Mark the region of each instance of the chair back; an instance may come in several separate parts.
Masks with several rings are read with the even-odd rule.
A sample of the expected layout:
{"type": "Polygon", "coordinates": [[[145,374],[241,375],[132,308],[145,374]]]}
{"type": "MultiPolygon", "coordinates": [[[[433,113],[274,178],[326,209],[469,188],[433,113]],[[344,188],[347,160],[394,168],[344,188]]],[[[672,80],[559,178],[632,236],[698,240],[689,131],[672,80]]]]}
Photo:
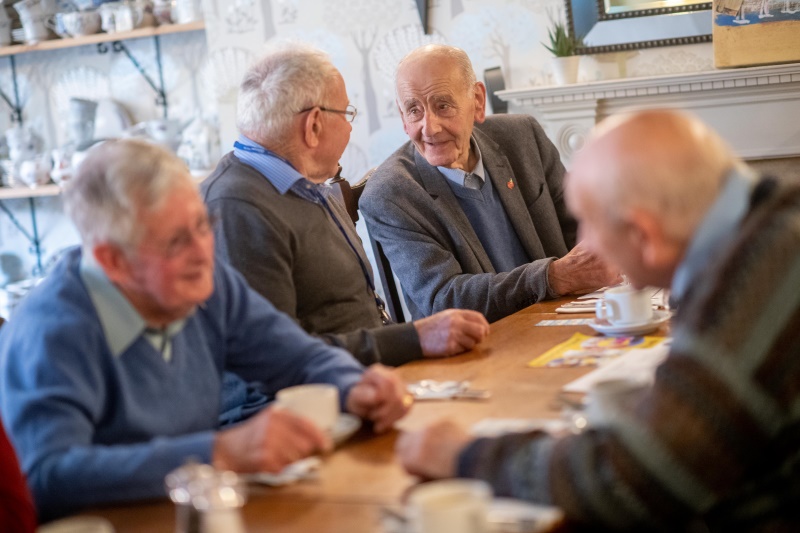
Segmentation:
{"type": "Polygon", "coordinates": [[[487,90],[488,98],[491,104],[492,112],[495,114],[508,113],[508,103],[497,97],[496,92],[501,91],[505,89],[505,83],[501,67],[495,67],[484,70],[484,80],[487,90]]]}
{"type": "MultiPolygon", "coordinates": [[[[388,312],[394,322],[399,323],[406,322],[401,302],[400,292],[395,281],[388,258],[386,256],[380,243],[374,239],[368,232],[373,253],[381,284],[384,290],[384,302],[388,312]]],[[[359,220],[358,203],[368,180],[376,169],[372,168],[358,182],[351,186],[348,181],[341,176],[341,165],[336,175],[329,184],[338,186],[345,207],[354,225],[359,220]]]]}

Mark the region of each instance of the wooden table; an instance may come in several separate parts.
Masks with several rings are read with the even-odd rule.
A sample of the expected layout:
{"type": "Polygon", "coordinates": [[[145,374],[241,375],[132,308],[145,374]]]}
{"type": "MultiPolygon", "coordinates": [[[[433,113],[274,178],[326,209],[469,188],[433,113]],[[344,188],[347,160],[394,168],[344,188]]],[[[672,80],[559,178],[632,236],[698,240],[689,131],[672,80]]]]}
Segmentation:
{"type": "MultiPolygon", "coordinates": [[[[553,346],[567,339],[577,331],[588,334],[595,332],[587,326],[553,327],[533,327],[542,319],[588,317],[592,315],[555,315],[554,310],[562,301],[537,304],[493,324],[489,338],[475,349],[458,357],[409,363],[397,370],[407,382],[425,379],[448,380],[469,380],[474,388],[489,389],[493,395],[489,401],[466,400],[417,402],[408,416],[396,425],[401,430],[418,429],[439,418],[452,417],[467,427],[484,418],[558,418],[561,411],[554,398],[563,385],[587,372],[586,368],[528,368],[527,363],[553,346]]],[[[381,531],[381,509],[386,506],[398,506],[406,490],[415,484],[415,479],[404,472],[394,456],[394,444],[399,433],[395,431],[377,437],[364,429],[325,459],[317,479],[278,488],[254,486],[243,513],[249,532],[345,532],[352,533],[381,531]]],[[[174,531],[174,509],[171,502],[160,501],[96,509],[86,514],[103,516],[112,522],[119,533],[145,531],[154,533],[174,531]]]]}

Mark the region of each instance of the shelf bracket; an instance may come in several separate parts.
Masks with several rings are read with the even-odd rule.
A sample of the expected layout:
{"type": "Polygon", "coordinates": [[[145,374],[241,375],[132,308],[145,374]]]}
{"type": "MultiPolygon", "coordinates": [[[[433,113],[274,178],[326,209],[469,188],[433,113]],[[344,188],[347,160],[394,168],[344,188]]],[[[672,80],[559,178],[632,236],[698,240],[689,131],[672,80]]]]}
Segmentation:
{"type": "Polygon", "coordinates": [[[12,102],[10,98],[0,89],[0,96],[12,110],[12,115],[11,119],[13,123],[22,125],[22,107],[20,103],[18,85],[16,72],[15,59],[14,55],[9,55],[14,95],[14,101],[12,102]]]}
{"type": "Polygon", "coordinates": [[[28,231],[8,208],[3,201],[0,200],[0,208],[7,216],[12,223],[23,235],[30,243],[29,252],[36,256],[36,265],[33,270],[33,275],[36,276],[43,274],[42,255],[43,251],[41,245],[41,240],[38,231],[34,198],[30,197],[28,199],[31,218],[32,232],[28,231]]]}
{"type": "MultiPolygon", "coordinates": [[[[121,52],[125,54],[137,70],[157,95],[156,101],[156,105],[161,106],[163,110],[163,118],[168,118],[168,106],[166,92],[164,88],[164,81],[159,36],[154,36],[159,85],[154,82],[123,42],[117,41],[112,42],[112,48],[115,53],[121,52]]],[[[109,49],[107,43],[98,43],[98,53],[103,54],[108,53],[109,49]]]]}

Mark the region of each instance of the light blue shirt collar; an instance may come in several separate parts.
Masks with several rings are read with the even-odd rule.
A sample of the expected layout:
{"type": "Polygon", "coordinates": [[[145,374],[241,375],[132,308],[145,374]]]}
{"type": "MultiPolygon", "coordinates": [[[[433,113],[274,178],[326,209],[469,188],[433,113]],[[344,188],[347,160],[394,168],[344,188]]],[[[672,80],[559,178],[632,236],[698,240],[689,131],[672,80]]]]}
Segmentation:
{"type": "Polygon", "coordinates": [[[749,211],[751,193],[756,183],[756,178],[752,173],[734,168],[729,172],[717,197],[692,238],[684,258],[676,270],[672,280],[671,297],[679,305],[699,274],[705,269],[734,238],[741,223],[749,211]]]}
{"type": "Polygon", "coordinates": [[[263,152],[259,153],[251,152],[234,148],[234,155],[243,163],[255,169],[266,179],[283,195],[290,191],[307,200],[317,203],[318,199],[315,192],[321,194],[325,199],[330,194],[331,186],[326,183],[318,184],[311,182],[295,169],[285,160],[264,150],[262,146],[243,135],[239,135],[237,142],[263,152]]]}
{"type": "Polygon", "coordinates": [[[449,181],[463,187],[466,175],[471,174],[475,175],[485,183],[485,170],[482,161],[482,156],[474,137],[471,137],[470,142],[471,149],[475,151],[477,158],[477,162],[472,172],[467,172],[460,169],[454,169],[443,167],[436,167],[449,181]]]}
{"type": "MultiPolygon", "coordinates": [[[[142,317],[125,297],[108,278],[102,268],[97,264],[92,255],[84,250],[81,256],[80,275],[86,287],[97,313],[111,352],[116,357],[120,356],[126,350],[145,332],[146,324],[142,317]]],[[[165,334],[170,338],[179,332],[184,327],[186,320],[182,319],[169,324],[165,329],[165,334]]],[[[145,335],[157,351],[161,349],[161,340],[150,335],[145,335]]],[[[162,354],[167,361],[171,354],[171,343],[167,342],[162,354]]]]}

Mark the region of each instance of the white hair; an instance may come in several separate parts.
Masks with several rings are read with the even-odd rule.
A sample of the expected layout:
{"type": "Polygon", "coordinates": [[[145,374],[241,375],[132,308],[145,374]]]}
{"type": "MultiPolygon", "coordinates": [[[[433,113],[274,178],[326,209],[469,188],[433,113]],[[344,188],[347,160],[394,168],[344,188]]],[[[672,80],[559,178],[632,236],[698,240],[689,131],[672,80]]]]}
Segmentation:
{"type": "Polygon", "coordinates": [[[326,106],[326,95],[331,79],[340,74],[325,52],[302,43],[287,42],[275,46],[248,69],[240,85],[237,107],[237,126],[240,132],[259,142],[282,143],[296,114],[311,106],[326,106]]]}
{"type": "Polygon", "coordinates": [[[456,47],[444,44],[429,44],[417,48],[408,53],[400,62],[395,70],[395,88],[399,79],[399,74],[404,64],[419,57],[440,57],[445,58],[453,63],[458,71],[463,82],[465,90],[471,91],[477,82],[477,78],[473,66],[469,57],[465,51],[456,47]]]}
{"type": "Polygon", "coordinates": [[[77,170],[76,175],[66,183],[63,194],[65,210],[79,231],[84,247],[89,248],[100,243],[113,243],[122,247],[133,247],[139,242],[141,229],[137,221],[145,209],[154,210],[158,209],[169,191],[179,185],[192,182],[186,166],[173,154],[160,146],[140,140],[125,139],[107,141],[92,148],[77,170]]]}

